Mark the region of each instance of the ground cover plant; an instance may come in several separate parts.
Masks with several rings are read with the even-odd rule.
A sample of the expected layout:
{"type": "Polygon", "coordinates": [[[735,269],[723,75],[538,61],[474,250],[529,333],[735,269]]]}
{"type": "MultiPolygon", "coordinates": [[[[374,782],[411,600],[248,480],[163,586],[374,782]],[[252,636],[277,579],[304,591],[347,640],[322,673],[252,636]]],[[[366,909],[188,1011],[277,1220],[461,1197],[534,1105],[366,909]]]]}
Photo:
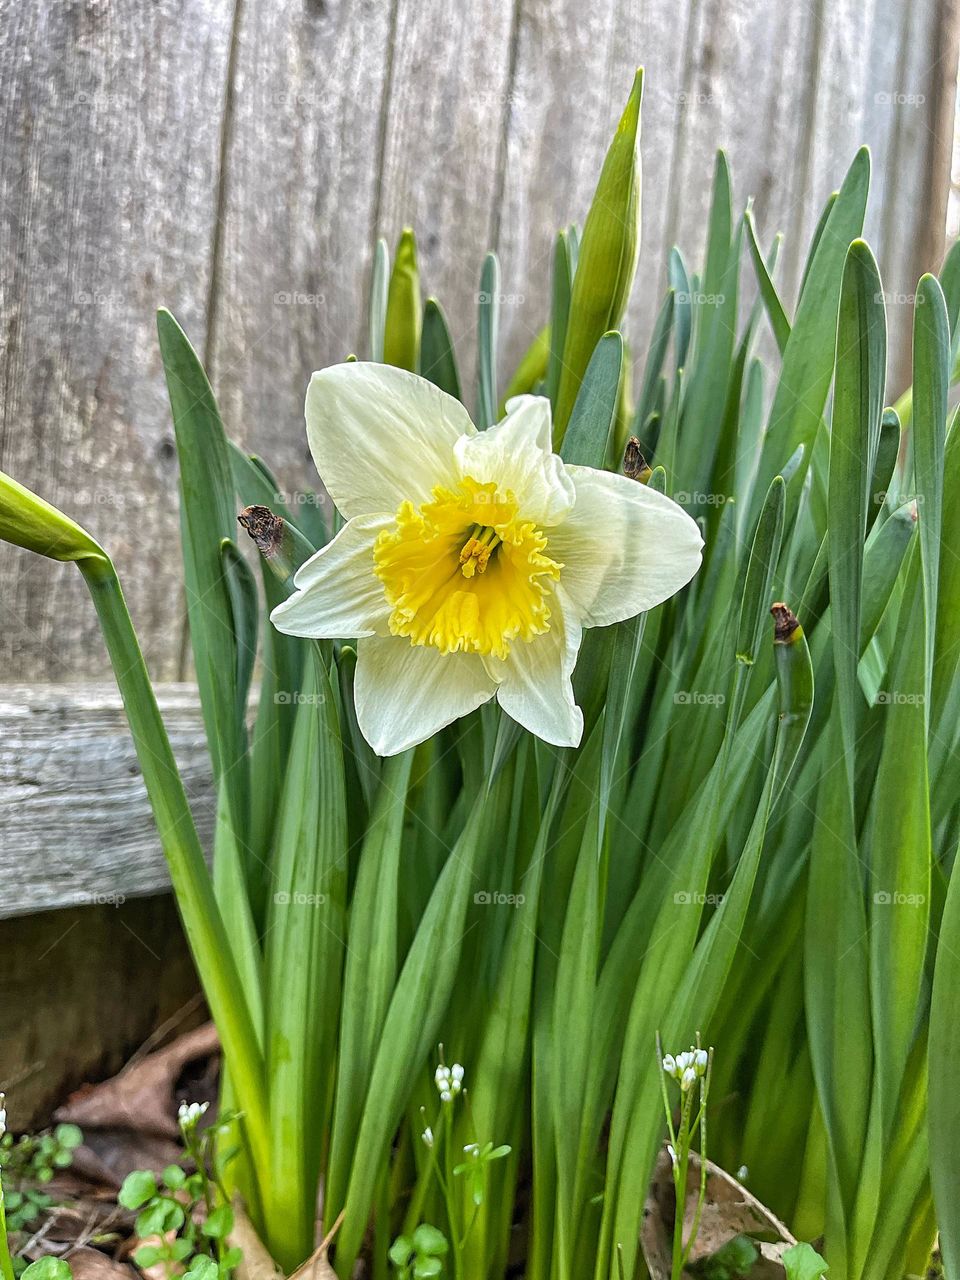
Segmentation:
{"type": "MultiPolygon", "coordinates": [[[[948,1277],[960,1276],[960,1108],[954,1075],[960,1044],[960,885],[953,873],[960,809],[956,745],[960,691],[960,438],[947,407],[960,339],[960,255],[916,285],[911,389],[888,405],[885,290],[863,233],[871,160],[862,150],[822,211],[795,306],[776,287],[777,240],[762,244],[750,209],[735,206],[727,157],[718,155],[703,265],[671,252],[666,293],[632,390],[622,320],[636,270],[640,206],[638,74],[583,226],[560,231],[553,256],[551,313],[505,387],[498,382],[498,261],[488,254],[479,272],[477,387],[469,394],[438,300],[422,299],[414,233],[375,251],[367,349],[311,380],[306,424],[321,478],[337,506],[287,494],[264,462],[233,445],[197,356],[171,313],[157,319],[180,460],[183,562],[194,660],[220,804],[208,871],[109,553],[67,516],[0,476],[0,538],[77,565],[89,585],[126,706],[188,939],[224,1049],[223,1105],[239,1148],[212,1192],[241,1204],[279,1265],[290,1274],[331,1231],[330,1263],[344,1280],[361,1258],[368,1275],[614,1280],[643,1273],[641,1233],[657,1152],[706,1125],[710,1159],[739,1177],[804,1242],[783,1264],[787,1275],[873,1280],[923,1273],[937,1237],[948,1277]]],[[[712,1274],[748,1274],[759,1253],[749,1242],[721,1258],[712,1274]]],[[[680,1221],[672,1271],[693,1265],[680,1221]]]]}

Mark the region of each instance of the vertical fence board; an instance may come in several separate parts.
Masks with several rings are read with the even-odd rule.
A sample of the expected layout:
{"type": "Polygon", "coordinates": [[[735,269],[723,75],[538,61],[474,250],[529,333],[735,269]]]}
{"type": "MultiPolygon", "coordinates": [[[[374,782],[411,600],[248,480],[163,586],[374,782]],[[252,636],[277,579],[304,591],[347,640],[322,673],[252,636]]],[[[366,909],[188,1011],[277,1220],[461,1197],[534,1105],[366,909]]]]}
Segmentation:
{"type": "MultiPolygon", "coordinates": [[[[236,0],[235,4],[164,0],[152,4],[81,0],[37,7],[0,0],[0,67],[6,106],[0,139],[0,347],[4,362],[0,465],[83,519],[115,552],[152,669],[160,679],[184,675],[172,440],[152,322],[156,304],[170,304],[207,360],[232,434],[268,459],[289,491],[312,481],[300,418],[305,378],[312,369],[364,348],[371,240],[411,222],[419,232],[425,288],[441,297],[460,347],[464,378],[472,377],[478,262],[492,243],[503,265],[502,368],[506,374],[547,316],[547,266],[556,227],[585,214],[607,143],[638,63],[647,68],[644,114],[644,242],[629,327],[641,351],[663,286],[665,253],[676,239],[694,262],[701,255],[715,148],[729,151],[738,207],[752,193],[763,241],[785,232],[780,281],[791,299],[817,211],[862,140],[874,149],[875,188],[868,225],[891,296],[909,298],[920,269],[937,266],[942,240],[957,59],[956,0],[871,0],[783,7],[772,0],[601,0],[585,8],[571,0],[472,0],[461,6],[356,0],[236,0]]],[[[61,681],[109,674],[95,622],[75,573],[8,549],[0,553],[0,657],[6,679],[61,681]]],[[[894,350],[902,349],[910,308],[893,303],[894,350]]]]}
{"type": "MultiPolygon", "coordinates": [[[[154,338],[154,310],[161,300],[174,306],[192,332],[205,332],[222,107],[228,54],[229,9],[195,0],[165,0],[134,6],[66,0],[57,6],[4,3],[0,32],[0,80],[5,94],[0,153],[0,352],[4,389],[0,403],[0,467],[78,517],[117,554],[133,615],[155,675],[168,678],[175,670],[179,641],[179,561],[172,435],[154,338]]],[[[7,679],[59,680],[102,674],[108,669],[92,611],[77,572],[4,547],[0,553],[0,668],[7,679]]]]}
{"type": "Polygon", "coordinates": [[[226,130],[215,291],[207,362],[230,435],[263,456],[288,489],[317,486],[303,431],[303,397],[310,372],[363,347],[366,309],[365,290],[377,188],[378,133],[390,24],[388,6],[344,3],[305,4],[300,0],[263,4],[244,0],[237,24],[235,66],[226,130]]]}
{"type": "Polygon", "coordinates": [[[383,167],[378,213],[379,232],[387,237],[392,251],[401,228],[409,224],[416,230],[425,293],[438,296],[447,314],[465,382],[472,387],[479,274],[484,253],[492,247],[499,193],[505,118],[510,100],[514,27],[513,4],[468,0],[458,5],[456,21],[450,21],[451,8],[440,0],[397,0],[387,97],[383,122],[383,167]]]}

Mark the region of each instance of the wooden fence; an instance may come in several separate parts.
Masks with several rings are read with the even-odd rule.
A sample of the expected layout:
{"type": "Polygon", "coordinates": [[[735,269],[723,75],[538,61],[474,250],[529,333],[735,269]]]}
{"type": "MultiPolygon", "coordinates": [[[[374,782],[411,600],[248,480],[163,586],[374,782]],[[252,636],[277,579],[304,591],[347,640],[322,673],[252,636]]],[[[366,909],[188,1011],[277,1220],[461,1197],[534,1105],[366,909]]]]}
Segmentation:
{"type": "MultiPolygon", "coordinates": [[[[663,286],[665,253],[675,241],[696,262],[702,243],[715,148],[728,149],[738,204],[751,196],[763,238],[786,234],[779,279],[790,300],[818,211],[863,141],[873,148],[874,182],[868,225],[901,335],[916,277],[942,258],[957,68],[956,0],[645,0],[91,0],[38,4],[0,0],[0,354],[0,466],[80,519],[114,553],[154,678],[169,682],[189,678],[177,538],[176,472],[171,426],[154,334],[154,308],[169,305],[203,355],[232,436],[265,457],[291,493],[312,482],[300,413],[310,370],[364,348],[369,267],[374,237],[416,227],[426,288],[441,297],[468,371],[472,360],[478,266],[487,248],[499,252],[503,278],[502,361],[509,368],[544,319],[551,240],[557,226],[584,217],[608,139],[639,62],[648,69],[643,113],[644,245],[629,327],[641,351],[663,286]]],[[[77,573],[4,547],[0,555],[0,723],[0,915],[100,902],[94,896],[151,893],[166,882],[115,694],[95,618],[77,573]]],[[[198,718],[189,692],[163,690],[201,818],[210,809],[198,718]]]]}

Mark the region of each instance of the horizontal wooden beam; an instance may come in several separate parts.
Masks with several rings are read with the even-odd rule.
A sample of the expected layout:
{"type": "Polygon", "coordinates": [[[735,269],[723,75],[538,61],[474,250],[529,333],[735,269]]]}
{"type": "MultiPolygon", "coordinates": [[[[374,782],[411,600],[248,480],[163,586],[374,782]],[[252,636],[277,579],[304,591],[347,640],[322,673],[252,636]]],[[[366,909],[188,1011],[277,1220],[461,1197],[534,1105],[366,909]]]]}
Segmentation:
{"type": "MultiPolygon", "coordinates": [[[[0,685],[0,918],[58,908],[115,904],[169,888],[169,879],[119,694],[114,683],[53,685],[0,685]]],[[[157,685],[158,699],[205,849],[210,847],[215,811],[211,774],[196,686],[190,684],[157,685]]]]}

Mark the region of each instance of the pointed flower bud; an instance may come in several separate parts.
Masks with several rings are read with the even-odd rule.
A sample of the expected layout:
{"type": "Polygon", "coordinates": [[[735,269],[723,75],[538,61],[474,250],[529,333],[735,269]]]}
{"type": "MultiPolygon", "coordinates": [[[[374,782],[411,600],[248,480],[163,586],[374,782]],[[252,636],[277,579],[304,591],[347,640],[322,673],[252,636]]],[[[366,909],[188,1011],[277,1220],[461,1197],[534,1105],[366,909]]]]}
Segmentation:
{"type": "Polygon", "coordinates": [[[89,534],[65,514],[5,474],[0,471],[0,541],[5,541],[58,561],[108,561],[105,552],[89,534]]]}
{"type": "Polygon", "coordinates": [[[406,227],[400,236],[389,284],[384,336],[384,362],[416,373],[419,359],[422,318],[422,306],[416,243],[413,231],[406,227]]]}
{"type": "Polygon", "coordinates": [[[585,221],[571,295],[569,317],[563,352],[563,361],[555,413],[555,446],[561,443],[584,374],[597,343],[607,331],[619,328],[633,282],[640,248],[640,202],[641,174],[638,148],[643,77],[643,69],[638,69],[632,90],[615,135],[607,153],[594,198],[585,221]]]}

